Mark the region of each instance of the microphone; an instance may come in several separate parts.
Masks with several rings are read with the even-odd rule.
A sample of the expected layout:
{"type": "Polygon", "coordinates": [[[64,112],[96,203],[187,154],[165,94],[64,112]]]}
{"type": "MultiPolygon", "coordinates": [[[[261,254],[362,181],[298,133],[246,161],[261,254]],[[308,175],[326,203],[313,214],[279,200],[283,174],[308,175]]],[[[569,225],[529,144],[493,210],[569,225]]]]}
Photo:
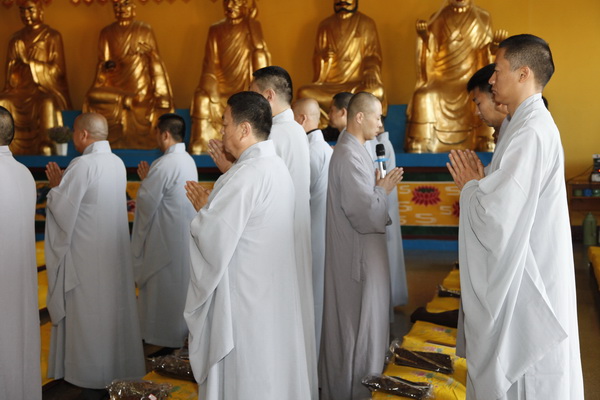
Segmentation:
{"type": "Polygon", "coordinates": [[[377,167],[380,173],[380,178],[384,178],[386,175],[386,169],[385,148],[383,144],[377,144],[376,146],[376,150],[375,150],[377,158],[375,161],[377,162],[377,167]]]}

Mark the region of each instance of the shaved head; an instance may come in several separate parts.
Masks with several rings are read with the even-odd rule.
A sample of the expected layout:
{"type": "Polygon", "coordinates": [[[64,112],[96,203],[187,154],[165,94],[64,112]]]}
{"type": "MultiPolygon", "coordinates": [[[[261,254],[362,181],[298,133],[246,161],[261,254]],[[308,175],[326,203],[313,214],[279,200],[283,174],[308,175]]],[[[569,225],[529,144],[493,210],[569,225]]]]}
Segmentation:
{"type": "Polygon", "coordinates": [[[348,120],[354,119],[359,112],[366,113],[374,112],[376,110],[377,104],[380,104],[380,100],[372,94],[367,92],[359,92],[352,97],[349,103],[348,108],[348,120]]]}
{"type": "Polygon", "coordinates": [[[311,98],[302,98],[293,103],[293,107],[294,113],[298,112],[298,113],[307,115],[311,118],[318,120],[320,117],[320,108],[318,103],[315,99],[311,98]]]}
{"type": "Polygon", "coordinates": [[[9,145],[12,141],[14,137],[14,123],[13,118],[10,112],[4,107],[0,106],[0,146],[9,145]]]}
{"type": "Polygon", "coordinates": [[[321,114],[319,104],[315,99],[311,98],[301,98],[293,103],[292,108],[296,122],[302,125],[302,126],[307,133],[318,128],[319,123],[321,114]]]}
{"type": "Polygon", "coordinates": [[[100,114],[96,113],[83,113],[75,119],[74,129],[80,129],[88,131],[90,135],[93,139],[97,141],[102,140],[107,140],[108,134],[108,124],[106,118],[100,114]]]}

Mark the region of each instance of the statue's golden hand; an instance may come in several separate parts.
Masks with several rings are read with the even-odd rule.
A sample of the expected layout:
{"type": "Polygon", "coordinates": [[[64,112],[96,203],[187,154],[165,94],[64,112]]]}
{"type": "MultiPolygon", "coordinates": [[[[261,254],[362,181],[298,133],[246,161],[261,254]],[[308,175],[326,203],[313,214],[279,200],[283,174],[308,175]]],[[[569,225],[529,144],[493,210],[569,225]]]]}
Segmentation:
{"type": "Polygon", "coordinates": [[[364,76],[364,78],[363,82],[365,87],[367,88],[371,88],[378,87],[379,85],[379,81],[376,74],[373,72],[366,72],[364,76]]]}
{"type": "Polygon", "coordinates": [[[158,108],[163,109],[170,109],[171,107],[171,103],[169,99],[163,96],[161,96],[157,98],[157,102],[156,103],[158,108]]]}
{"type": "Polygon", "coordinates": [[[23,63],[28,64],[30,60],[29,59],[24,42],[20,39],[15,42],[15,46],[17,54],[17,58],[21,60],[23,63]]]}
{"type": "Polygon", "coordinates": [[[497,46],[504,40],[508,37],[508,31],[506,30],[500,29],[495,32],[493,39],[493,44],[497,46]]]}
{"type": "Polygon", "coordinates": [[[427,21],[419,19],[416,23],[416,27],[417,35],[420,36],[425,42],[427,39],[427,30],[428,26],[427,25],[427,21]]]}
{"type": "Polygon", "coordinates": [[[151,47],[148,43],[141,41],[137,43],[136,52],[136,53],[141,54],[153,53],[152,52],[152,45],[151,47]]]}

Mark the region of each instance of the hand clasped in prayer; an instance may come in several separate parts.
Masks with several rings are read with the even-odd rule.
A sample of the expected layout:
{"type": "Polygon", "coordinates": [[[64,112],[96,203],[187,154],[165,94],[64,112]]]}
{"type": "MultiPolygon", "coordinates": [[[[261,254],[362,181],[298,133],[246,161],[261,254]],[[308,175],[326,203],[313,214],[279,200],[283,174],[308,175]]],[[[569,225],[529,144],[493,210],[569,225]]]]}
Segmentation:
{"type": "Polygon", "coordinates": [[[480,180],[485,176],[484,167],[480,160],[474,151],[470,150],[452,150],[449,155],[450,163],[445,163],[455,183],[461,191],[466,183],[472,180],[480,180]]]}
{"type": "Polygon", "coordinates": [[[186,195],[194,207],[196,211],[198,211],[207,204],[209,195],[210,195],[211,191],[205,188],[198,182],[191,181],[187,181],[185,187],[186,191],[186,195]]]}

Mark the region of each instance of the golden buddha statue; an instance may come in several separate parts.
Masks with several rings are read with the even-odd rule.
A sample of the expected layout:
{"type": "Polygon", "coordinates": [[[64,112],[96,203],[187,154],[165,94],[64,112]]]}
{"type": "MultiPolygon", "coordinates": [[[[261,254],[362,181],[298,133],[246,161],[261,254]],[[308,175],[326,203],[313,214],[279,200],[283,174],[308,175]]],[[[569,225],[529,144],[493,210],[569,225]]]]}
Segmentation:
{"type": "Polygon", "coordinates": [[[151,149],[156,147],[156,141],[151,131],[160,115],[174,111],[171,86],[165,67],[160,57],[155,37],[152,28],[144,22],[134,21],[135,13],[135,6],[131,0],[113,0],[114,13],[117,21],[102,29],[99,41],[99,59],[95,81],[84,99],[83,112],[96,112],[105,116],[109,124],[109,140],[113,148],[151,149]]]}
{"type": "Polygon", "coordinates": [[[25,27],[11,36],[8,48],[5,89],[0,93],[0,104],[12,113],[15,123],[15,137],[9,148],[15,154],[43,154],[50,155],[54,149],[46,131],[63,124],[61,111],[70,108],[70,102],[61,34],[43,23],[43,8],[41,2],[29,0],[19,4],[20,17],[25,27]]]}
{"type": "Polygon", "coordinates": [[[334,95],[341,92],[350,92],[354,93],[362,91],[370,92],[381,100],[384,114],[387,112],[387,103],[381,75],[382,61],[381,49],[375,24],[373,20],[358,11],[358,0],[334,0],[334,14],[321,22],[318,29],[313,59],[314,76],[313,83],[299,88],[298,93],[299,98],[307,97],[316,99],[319,103],[322,117],[321,122],[326,122],[329,109],[334,95]]]}
{"type": "Polygon", "coordinates": [[[492,62],[499,43],[507,36],[506,31],[499,31],[493,36],[491,19],[488,12],[474,5],[472,0],[446,0],[446,4],[426,22],[422,20],[417,21],[417,79],[416,88],[407,110],[407,118],[405,148],[406,152],[421,153],[429,152],[434,153],[448,151],[452,149],[472,149],[480,151],[494,151],[493,130],[481,122],[476,113],[475,106],[466,90],[466,85],[471,76],[482,67],[492,62]]]}
{"type": "Polygon", "coordinates": [[[223,0],[225,18],[210,26],[207,39],[202,71],[199,85],[195,92],[191,108],[192,126],[191,130],[190,149],[191,154],[199,154],[206,151],[209,140],[220,137],[220,132],[222,124],[222,116],[228,99],[232,94],[242,91],[247,90],[253,79],[252,75],[253,71],[268,66],[270,62],[270,55],[263,37],[260,23],[256,19],[257,9],[253,0],[251,5],[249,0],[223,0]]]}

